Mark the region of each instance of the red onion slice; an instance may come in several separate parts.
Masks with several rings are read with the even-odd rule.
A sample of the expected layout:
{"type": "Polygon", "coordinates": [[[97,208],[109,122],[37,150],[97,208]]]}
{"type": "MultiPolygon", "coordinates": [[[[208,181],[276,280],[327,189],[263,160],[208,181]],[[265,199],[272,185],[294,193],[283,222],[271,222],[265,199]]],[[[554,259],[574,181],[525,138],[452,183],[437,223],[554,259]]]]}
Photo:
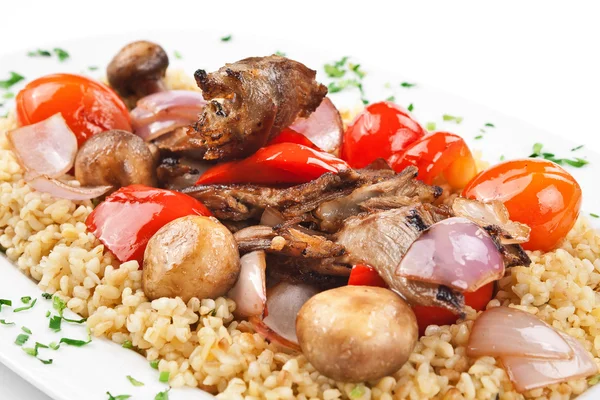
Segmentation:
{"type": "Polygon", "coordinates": [[[158,119],[147,124],[134,129],[136,135],[140,136],[144,140],[148,142],[153,140],[165,134],[173,131],[178,128],[189,125],[194,121],[183,118],[172,118],[168,117],[163,119],[158,119]]]}
{"type": "Polygon", "coordinates": [[[111,186],[81,187],[76,187],[55,179],[45,176],[39,176],[27,183],[37,191],[51,194],[53,197],[77,201],[93,199],[101,196],[108,192],[113,187],[111,186]]]}
{"type": "Polygon", "coordinates": [[[467,347],[467,353],[468,357],[495,356],[505,357],[509,356],[522,357],[531,357],[543,359],[559,359],[566,360],[572,358],[574,351],[555,329],[530,313],[509,307],[496,307],[483,312],[474,322],[467,347]]]}
{"type": "Polygon", "coordinates": [[[255,251],[241,256],[241,270],[237,281],[235,285],[229,292],[228,296],[235,301],[237,306],[234,313],[237,318],[246,318],[252,316],[262,315],[263,313],[266,301],[266,280],[265,276],[266,264],[265,255],[264,251],[255,251]]]}
{"type": "Polygon", "coordinates": [[[340,114],[335,106],[327,96],[317,108],[308,118],[299,118],[289,127],[293,130],[304,135],[323,151],[330,152],[334,152],[340,148],[343,131],[343,123],[340,114]]]}
{"type": "Polygon", "coordinates": [[[203,108],[206,103],[207,103],[200,92],[185,90],[169,90],[155,93],[144,97],[137,102],[136,107],[153,111],[155,114],[172,109],[179,109],[183,108],[194,109],[203,108]]]}
{"type": "Polygon", "coordinates": [[[267,290],[266,316],[261,320],[257,318],[252,319],[251,322],[257,331],[269,340],[277,343],[283,346],[299,350],[298,340],[296,334],[296,317],[299,311],[306,301],[319,292],[316,288],[305,284],[294,284],[286,282],[281,282],[267,290]]]}
{"type": "Polygon", "coordinates": [[[527,225],[509,220],[509,214],[504,204],[498,201],[493,201],[486,203],[459,197],[454,200],[452,207],[455,215],[467,218],[481,226],[485,226],[494,225],[499,227],[508,235],[501,238],[502,244],[511,244],[528,242],[531,229],[527,225]]]}
{"type": "Polygon", "coordinates": [[[285,222],[285,219],[281,213],[277,210],[271,207],[267,207],[263,213],[260,220],[260,224],[265,226],[274,227],[281,224],[285,222]]]}
{"type": "Polygon", "coordinates": [[[574,338],[566,334],[558,332],[559,334],[572,349],[574,354],[571,359],[565,360],[550,360],[537,358],[533,358],[510,356],[502,357],[501,359],[507,372],[517,391],[522,392],[577,378],[586,377],[598,373],[598,368],[594,360],[581,344],[574,338]]]}
{"type": "Polygon", "coordinates": [[[465,218],[453,217],[439,222],[433,225],[412,244],[396,270],[396,275],[415,280],[444,285],[462,291],[474,291],[488,283],[503,278],[505,268],[502,256],[489,234],[481,227],[465,218]]]}
{"type": "Polygon", "coordinates": [[[60,112],[40,122],[15,129],[8,133],[8,139],[21,165],[26,171],[25,179],[32,179],[41,175],[45,175],[54,178],[60,177],[72,168],[77,151],[77,138],[68,126],[60,112]]]}

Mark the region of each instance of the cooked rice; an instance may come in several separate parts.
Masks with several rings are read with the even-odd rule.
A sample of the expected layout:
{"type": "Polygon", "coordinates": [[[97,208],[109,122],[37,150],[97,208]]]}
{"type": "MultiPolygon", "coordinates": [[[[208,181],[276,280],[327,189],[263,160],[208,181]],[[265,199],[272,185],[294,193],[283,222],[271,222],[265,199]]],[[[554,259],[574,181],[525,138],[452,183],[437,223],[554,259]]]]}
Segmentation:
{"type": "MultiPolygon", "coordinates": [[[[160,360],[158,370],[170,372],[169,384],[174,387],[188,386],[201,388],[223,399],[367,399],[502,399],[569,399],[585,391],[589,385],[584,378],[531,391],[523,395],[517,393],[497,360],[491,357],[469,358],[465,356],[465,348],[476,313],[469,307],[466,320],[451,326],[429,326],[408,361],[395,375],[361,385],[336,382],[319,374],[301,354],[292,354],[268,343],[245,322],[233,321],[234,302],[228,299],[192,299],[186,304],[180,299],[163,298],[149,302],[141,290],[141,274],[136,261],[119,264],[91,233],[87,232],[84,222],[93,207],[91,203],[55,199],[33,190],[24,183],[21,169],[7,143],[5,132],[17,126],[13,116],[0,120],[0,245],[6,249],[6,255],[22,271],[36,280],[43,291],[56,294],[68,301],[68,307],[88,319],[88,325],[94,335],[107,337],[119,344],[128,340],[149,360],[160,360]]],[[[560,248],[548,253],[532,252],[532,266],[513,268],[500,282],[500,291],[487,307],[509,305],[535,314],[556,328],[578,339],[593,355],[600,367],[600,295],[595,292],[600,281],[600,235],[581,218],[560,248]]],[[[167,79],[171,87],[195,88],[193,81],[183,74],[170,72],[167,79]]]]}

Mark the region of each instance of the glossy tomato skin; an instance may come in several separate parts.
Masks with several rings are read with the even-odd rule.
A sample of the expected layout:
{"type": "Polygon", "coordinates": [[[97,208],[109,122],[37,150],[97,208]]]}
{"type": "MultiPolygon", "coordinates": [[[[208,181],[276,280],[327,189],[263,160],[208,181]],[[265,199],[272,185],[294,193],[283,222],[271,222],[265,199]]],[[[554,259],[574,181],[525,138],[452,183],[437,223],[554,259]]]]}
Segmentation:
{"type": "Polygon", "coordinates": [[[470,150],[465,142],[460,136],[446,132],[435,132],[424,137],[410,145],[404,152],[391,157],[390,164],[395,171],[399,172],[411,165],[418,167],[418,179],[428,184],[432,184],[435,178],[443,175],[446,181],[455,189],[462,189],[476,174],[476,166],[470,150]]]}
{"type": "Polygon", "coordinates": [[[348,127],[344,133],[341,151],[341,157],[353,168],[362,168],[379,158],[389,159],[392,155],[402,152],[407,146],[424,136],[426,132],[410,115],[406,110],[391,102],[381,102],[368,105],[355,119],[348,127]]]}
{"type": "Polygon", "coordinates": [[[77,137],[80,146],[92,135],[111,129],[120,129],[132,132],[129,113],[125,105],[118,95],[104,84],[83,76],[71,74],[54,74],[39,78],[31,82],[17,94],[16,100],[18,121],[21,126],[36,123],[46,119],[57,113],[61,113],[68,125],[77,137]]]}
{"type": "Polygon", "coordinates": [[[359,264],[352,268],[348,282],[348,285],[357,286],[374,286],[379,287],[388,288],[388,286],[385,282],[375,270],[375,269],[367,265],[359,264]]]}
{"type": "MultiPolygon", "coordinates": [[[[457,321],[458,317],[448,310],[439,307],[417,306],[413,306],[412,308],[417,320],[420,335],[424,335],[426,328],[430,325],[447,325],[455,323],[457,321]]],[[[478,311],[483,310],[492,298],[494,289],[494,282],[490,282],[474,292],[464,292],[465,304],[478,311]]]]}
{"type": "Polygon", "coordinates": [[[511,219],[528,225],[531,229],[530,241],[522,245],[525,249],[547,251],[554,249],[564,238],[574,225],[579,214],[582,198],[582,191],[576,180],[566,171],[555,163],[540,159],[522,159],[507,161],[491,167],[477,175],[464,189],[463,196],[483,201],[500,200],[507,208],[511,219]]]}
{"type": "Polygon", "coordinates": [[[208,216],[212,213],[199,201],[182,193],[140,185],[131,185],[120,189],[109,196],[92,211],[86,220],[87,228],[122,262],[136,260],[142,266],[145,249],[149,239],[163,226],[178,218],[189,215],[197,215],[208,216]]]}

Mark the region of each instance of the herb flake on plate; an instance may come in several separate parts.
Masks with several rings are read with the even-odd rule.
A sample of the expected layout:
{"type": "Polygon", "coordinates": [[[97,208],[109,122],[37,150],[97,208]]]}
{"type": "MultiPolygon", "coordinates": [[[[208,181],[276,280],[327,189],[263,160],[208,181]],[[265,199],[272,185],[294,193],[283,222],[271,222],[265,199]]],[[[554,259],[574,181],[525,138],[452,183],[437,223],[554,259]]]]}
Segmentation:
{"type": "Polygon", "coordinates": [[[450,115],[449,114],[445,114],[442,117],[444,122],[445,121],[449,121],[457,123],[455,124],[459,124],[463,121],[463,117],[450,115]]]}
{"type": "Polygon", "coordinates": [[[17,346],[21,346],[24,344],[28,341],[30,336],[26,334],[19,334],[15,340],[15,344],[19,345],[17,346]]]}
{"type": "Polygon", "coordinates": [[[53,51],[57,56],[60,62],[64,62],[66,60],[70,58],[70,54],[66,51],[64,49],[58,48],[54,48],[53,51]]]}
{"type": "Polygon", "coordinates": [[[275,51],[275,53],[274,54],[278,56],[285,57],[286,57],[286,53],[281,51],[275,51]]]}
{"type": "Polygon", "coordinates": [[[52,294],[48,293],[43,293],[41,296],[45,299],[49,300],[52,299],[52,294]]]}
{"type": "Polygon", "coordinates": [[[34,300],[25,306],[18,308],[14,309],[13,312],[15,312],[15,313],[28,310],[34,307],[37,301],[37,299],[32,299],[34,300]]]}
{"type": "Polygon", "coordinates": [[[560,165],[569,165],[576,168],[580,168],[590,163],[588,161],[581,158],[575,157],[574,159],[562,158],[557,158],[554,153],[544,152],[542,151],[543,147],[543,143],[535,143],[533,146],[533,153],[528,157],[533,158],[542,158],[556,163],[560,165]]]}
{"type": "Polygon", "coordinates": [[[50,51],[41,49],[37,49],[36,51],[31,51],[26,54],[30,57],[51,57],[51,55],[50,51]]]}
{"type": "Polygon", "coordinates": [[[414,110],[414,106],[413,103],[410,103],[407,108],[408,111],[411,112],[414,110]]]}
{"type": "Polygon", "coordinates": [[[126,377],[132,385],[137,387],[144,386],[144,383],[137,380],[131,376],[129,375],[126,376],[126,377]]]}
{"type": "Polygon", "coordinates": [[[230,34],[231,35],[224,36],[219,39],[223,42],[228,42],[232,39],[232,35],[230,34]]]}
{"type": "Polygon", "coordinates": [[[572,153],[574,151],[576,151],[584,147],[583,143],[582,145],[577,146],[571,149],[572,153]]]}
{"type": "Polygon", "coordinates": [[[153,360],[149,363],[151,367],[151,368],[156,369],[158,369],[159,360],[153,360]]]}
{"type": "Polygon", "coordinates": [[[168,393],[170,389],[167,389],[166,391],[160,392],[155,396],[154,400],[169,400],[169,398],[168,393]]]}
{"type": "Polygon", "coordinates": [[[479,140],[483,138],[483,135],[479,135],[474,137],[475,140],[479,140]]]}
{"type": "Polygon", "coordinates": [[[495,125],[491,123],[488,122],[487,124],[486,122],[484,126],[487,127],[495,128],[495,125]]]}
{"type": "Polygon", "coordinates": [[[393,96],[388,96],[390,97],[386,98],[386,101],[391,102],[395,102],[396,98],[395,100],[395,96],[391,95],[393,96]]]}
{"type": "Polygon", "coordinates": [[[427,122],[426,125],[426,130],[431,132],[436,130],[436,123],[434,122],[427,122]]]}
{"type": "Polygon", "coordinates": [[[168,383],[169,381],[170,376],[170,372],[168,371],[162,371],[159,376],[159,381],[163,383],[168,383]]]}
{"type": "Polygon", "coordinates": [[[24,326],[21,327],[23,328],[21,328],[24,333],[31,335],[32,333],[32,331],[28,328],[24,326]]]}
{"type": "Polygon", "coordinates": [[[589,215],[594,218],[600,218],[600,215],[594,213],[590,213],[589,215]]]}
{"type": "Polygon", "coordinates": [[[122,345],[123,348],[127,349],[131,349],[133,346],[131,341],[129,340],[125,340],[122,345]]]}
{"type": "Polygon", "coordinates": [[[14,98],[15,94],[11,92],[7,92],[2,95],[2,98],[6,99],[10,99],[14,98]]]}
{"type": "Polygon", "coordinates": [[[5,325],[15,325],[15,323],[13,322],[9,322],[4,319],[0,319],[0,324],[5,325]]]}
{"type": "Polygon", "coordinates": [[[132,397],[131,395],[126,394],[113,396],[110,392],[106,392],[106,393],[108,396],[108,400],[126,400],[132,397]]]}
{"type": "Polygon", "coordinates": [[[416,86],[416,84],[415,83],[403,82],[400,85],[401,87],[406,88],[411,88],[416,86]]]}
{"type": "Polygon", "coordinates": [[[12,301],[8,299],[0,299],[0,311],[2,310],[2,306],[5,305],[11,307],[12,305],[12,301]]]}
{"type": "Polygon", "coordinates": [[[0,88],[4,89],[8,89],[10,88],[17,83],[25,79],[25,77],[13,71],[10,72],[10,77],[6,80],[0,80],[0,88]]]}
{"type": "Polygon", "coordinates": [[[177,59],[181,59],[183,58],[181,53],[179,51],[175,50],[174,53],[174,57],[177,59]]]}
{"type": "Polygon", "coordinates": [[[52,331],[58,332],[61,330],[62,318],[59,316],[52,316],[49,321],[49,329],[54,330],[52,331]]]}

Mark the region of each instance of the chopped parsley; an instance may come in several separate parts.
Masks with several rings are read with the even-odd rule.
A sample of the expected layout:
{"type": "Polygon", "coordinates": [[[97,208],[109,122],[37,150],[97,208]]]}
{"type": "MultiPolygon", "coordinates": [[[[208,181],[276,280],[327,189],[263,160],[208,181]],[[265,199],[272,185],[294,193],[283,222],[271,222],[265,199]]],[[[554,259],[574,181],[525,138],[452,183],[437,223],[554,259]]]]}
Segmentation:
{"type": "Polygon", "coordinates": [[[26,334],[19,334],[16,339],[15,342],[18,346],[21,346],[27,342],[30,336],[26,334]]]}
{"type": "Polygon", "coordinates": [[[215,315],[216,317],[217,312],[216,314],[216,309],[213,309],[207,314],[214,317],[215,315]]]}
{"type": "Polygon", "coordinates": [[[542,152],[543,144],[539,143],[535,143],[533,146],[533,153],[528,157],[533,158],[543,158],[550,161],[554,162],[560,165],[564,165],[566,164],[572,166],[576,168],[580,168],[590,163],[588,162],[590,161],[580,158],[569,159],[565,158],[556,158],[555,154],[547,152],[542,152]]]}
{"type": "Polygon", "coordinates": [[[455,124],[459,124],[463,121],[463,117],[455,116],[447,114],[444,114],[442,118],[443,118],[444,121],[451,121],[457,123],[455,124]]]}
{"type": "Polygon", "coordinates": [[[416,86],[416,84],[415,83],[403,82],[400,85],[401,87],[406,88],[411,88],[416,86]]]}
{"type": "Polygon", "coordinates": [[[108,396],[108,400],[125,400],[131,398],[132,396],[127,394],[112,396],[110,392],[106,392],[106,393],[108,396]]]}
{"type": "Polygon", "coordinates": [[[580,145],[571,149],[571,151],[576,151],[584,147],[583,143],[582,145],[580,145]]]}
{"type": "Polygon", "coordinates": [[[174,53],[174,57],[177,59],[181,59],[183,58],[181,53],[179,51],[175,50],[174,53]]]}
{"type": "Polygon", "coordinates": [[[59,316],[53,316],[49,321],[49,328],[56,332],[58,332],[61,330],[62,318],[59,316]]]}
{"type": "Polygon", "coordinates": [[[332,78],[339,78],[344,76],[346,72],[344,68],[349,57],[345,56],[340,59],[341,60],[336,61],[332,64],[325,64],[324,69],[327,75],[332,78]]]}
{"type": "Polygon", "coordinates": [[[22,303],[27,304],[31,301],[31,297],[29,296],[23,296],[25,297],[21,297],[21,301],[22,303]]]}
{"type": "Polygon", "coordinates": [[[426,129],[431,132],[436,130],[436,123],[434,122],[427,122],[426,125],[426,129]]]}
{"type": "Polygon", "coordinates": [[[336,93],[352,87],[358,88],[361,95],[361,100],[364,105],[368,104],[370,102],[364,98],[364,91],[361,80],[365,76],[365,72],[360,69],[360,64],[347,63],[349,56],[345,56],[331,64],[325,64],[324,69],[329,78],[338,79],[328,85],[328,89],[330,93],[336,93]],[[348,70],[353,72],[358,78],[346,79],[339,79],[345,76],[348,70]]]}
{"type": "Polygon", "coordinates": [[[600,374],[599,374],[592,376],[589,380],[588,378],[588,383],[590,386],[598,384],[600,381],[600,374]]]}
{"type": "Polygon", "coordinates": [[[484,126],[487,127],[495,128],[495,125],[491,123],[488,122],[487,124],[486,122],[484,126]]]}
{"type": "Polygon", "coordinates": [[[156,369],[158,369],[159,360],[153,360],[149,362],[151,363],[150,364],[151,368],[156,369]]]}
{"type": "Polygon", "coordinates": [[[13,312],[15,312],[15,313],[31,309],[32,308],[33,308],[37,301],[37,299],[32,299],[34,300],[27,305],[19,308],[14,309],[13,312]]]}
{"type": "Polygon", "coordinates": [[[2,95],[2,97],[5,99],[10,99],[14,98],[15,94],[11,92],[7,92],[2,95]]]}
{"type": "Polygon", "coordinates": [[[48,293],[43,293],[41,296],[45,299],[49,300],[52,299],[52,294],[48,293]]]}
{"type": "Polygon", "coordinates": [[[389,96],[387,99],[386,97],[386,101],[393,102],[395,102],[395,96],[391,95],[393,96],[389,96]]]}
{"type": "Polygon", "coordinates": [[[59,48],[54,48],[53,51],[57,56],[60,62],[63,62],[69,58],[70,58],[70,56],[68,52],[63,49],[59,48]]]}
{"type": "Polygon", "coordinates": [[[594,213],[590,213],[589,215],[594,218],[600,218],[600,217],[599,215],[594,213]]]}
{"type": "Polygon", "coordinates": [[[63,320],[67,322],[78,324],[81,324],[87,321],[87,319],[86,318],[82,318],[78,320],[66,318],[67,317],[62,317],[63,320]]]}
{"type": "Polygon", "coordinates": [[[362,79],[365,77],[366,73],[362,70],[360,68],[360,64],[357,64],[349,63],[348,66],[349,69],[353,72],[361,79],[362,79]]]}
{"type": "Polygon", "coordinates": [[[391,83],[389,82],[387,82],[384,84],[384,88],[389,89],[392,87],[391,83]]]}
{"type": "Polygon", "coordinates": [[[132,342],[129,340],[125,340],[122,345],[123,348],[130,349],[133,347],[132,342]]]}
{"type": "Polygon", "coordinates": [[[407,108],[408,111],[411,112],[414,110],[414,106],[413,103],[410,103],[408,107],[407,108]]]}
{"type": "Polygon", "coordinates": [[[62,317],[63,312],[66,307],[66,302],[59,297],[55,295],[54,297],[53,295],[53,307],[59,314],[62,317]]]}
{"type": "Polygon", "coordinates": [[[365,392],[364,387],[360,385],[356,385],[349,394],[349,397],[353,399],[359,398],[363,396],[365,392]]]}
{"type": "Polygon", "coordinates": [[[228,42],[232,39],[232,35],[228,35],[223,37],[222,37],[219,39],[223,42],[228,42]]]}
{"type": "Polygon", "coordinates": [[[0,312],[1,310],[3,305],[5,305],[11,307],[12,305],[12,301],[7,299],[0,299],[0,312]]]}
{"type": "Polygon", "coordinates": [[[60,345],[55,342],[51,342],[49,345],[49,349],[50,348],[53,350],[58,350],[60,347],[60,345]]]}
{"type": "Polygon", "coordinates": [[[169,381],[170,376],[170,372],[168,371],[162,371],[159,376],[159,381],[163,383],[168,383],[169,381]]]}
{"type": "Polygon", "coordinates": [[[285,57],[286,57],[286,53],[284,52],[278,51],[277,50],[274,54],[278,56],[285,57]]]}
{"type": "Polygon", "coordinates": [[[154,400],[169,400],[169,398],[168,393],[170,389],[165,390],[167,391],[160,392],[155,396],[154,400]]]}
{"type": "Polygon", "coordinates": [[[60,339],[59,344],[63,343],[68,345],[77,347],[81,347],[90,343],[91,341],[91,336],[87,341],[71,339],[67,338],[62,338],[60,339]]]}
{"type": "Polygon", "coordinates": [[[133,376],[127,375],[126,377],[132,385],[137,387],[144,386],[144,383],[137,380],[132,377],[133,376]]]}
{"type": "Polygon", "coordinates": [[[46,50],[38,49],[35,51],[31,51],[26,54],[30,57],[51,57],[51,55],[50,51],[46,50]]]}
{"type": "Polygon", "coordinates": [[[46,318],[50,317],[51,313],[50,311],[47,311],[45,317],[46,315],[46,318]]]}
{"type": "Polygon", "coordinates": [[[99,69],[99,67],[97,66],[88,66],[88,70],[91,71],[95,71],[99,69]]]}
{"type": "Polygon", "coordinates": [[[32,334],[32,331],[28,328],[24,326],[21,327],[22,331],[30,335],[32,334]]]}
{"type": "Polygon", "coordinates": [[[11,70],[9,79],[5,80],[0,80],[0,88],[4,89],[8,89],[20,81],[26,79],[21,75],[11,70]]]}
{"type": "Polygon", "coordinates": [[[500,161],[504,161],[505,160],[505,156],[503,155],[500,156],[500,161]]]}
{"type": "Polygon", "coordinates": [[[475,140],[479,140],[483,138],[483,135],[479,135],[474,137],[475,140]]]}
{"type": "Polygon", "coordinates": [[[15,323],[13,322],[9,322],[4,319],[0,319],[0,324],[5,325],[15,325],[15,323]]]}

